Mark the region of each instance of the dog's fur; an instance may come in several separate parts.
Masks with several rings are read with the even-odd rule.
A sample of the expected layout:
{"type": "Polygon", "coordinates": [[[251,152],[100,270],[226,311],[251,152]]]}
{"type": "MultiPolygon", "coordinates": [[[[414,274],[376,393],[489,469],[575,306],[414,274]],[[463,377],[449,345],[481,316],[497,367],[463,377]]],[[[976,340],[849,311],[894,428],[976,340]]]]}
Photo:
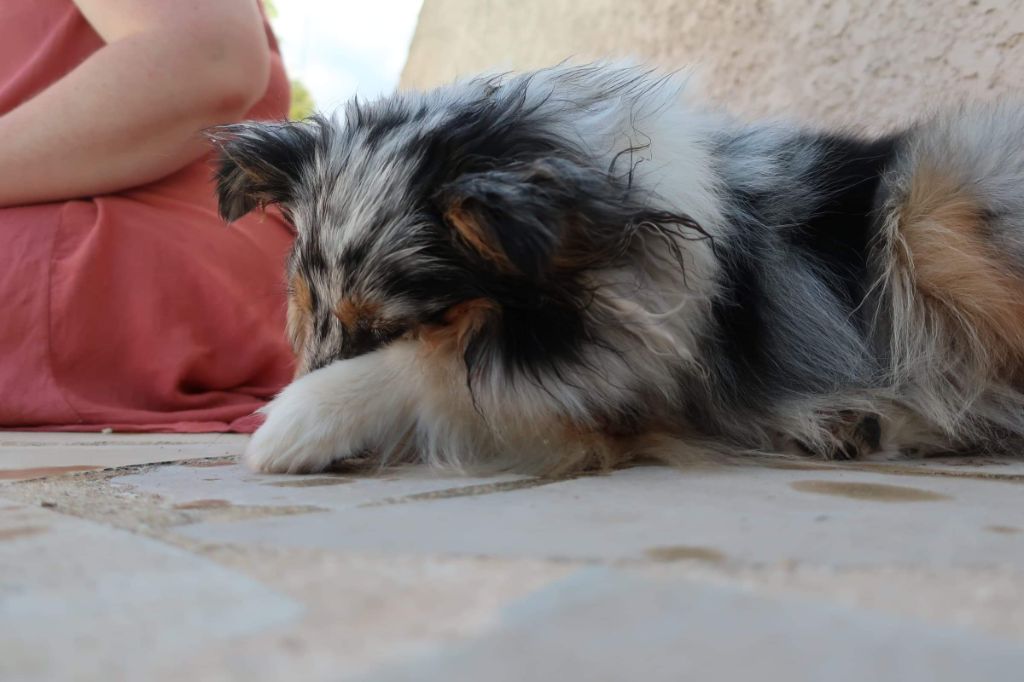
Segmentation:
{"type": "Polygon", "coordinates": [[[351,102],[340,120],[243,124],[220,130],[219,206],[229,222],[265,204],[279,204],[299,233],[289,266],[288,330],[300,363],[297,379],[273,401],[246,454],[255,469],[285,472],[319,471],[339,459],[369,452],[385,461],[414,459],[461,468],[478,465],[549,472],[618,464],[640,454],[673,459],[692,452],[803,452],[841,459],[879,451],[988,449],[1024,433],[1024,108],[1005,104],[962,108],[876,140],[779,124],[745,124],[695,103],[684,79],[625,65],[562,66],[513,77],[483,77],[422,93],[398,93],[370,104],[351,102]]]}

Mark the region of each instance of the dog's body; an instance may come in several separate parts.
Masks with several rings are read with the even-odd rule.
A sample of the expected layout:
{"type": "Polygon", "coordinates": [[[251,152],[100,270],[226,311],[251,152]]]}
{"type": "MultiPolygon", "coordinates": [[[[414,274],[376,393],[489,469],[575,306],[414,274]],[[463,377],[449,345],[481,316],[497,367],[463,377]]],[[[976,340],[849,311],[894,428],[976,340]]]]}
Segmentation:
{"type": "Polygon", "coordinates": [[[270,471],[316,471],[341,458],[371,451],[385,460],[417,458],[441,465],[483,465],[545,471],[612,465],[639,454],[672,458],[693,450],[808,452],[836,458],[903,449],[954,450],[989,447],[1024,432],[1024,108],[1001,105],[962,109],[884,138],[870,140],[776,124],[746,125],[692,103],[682,83],[633,68],[600,65],[551,69],[506,80],[482,78],[428,92],[398,94],[369,105],[350,104],[345,120],[232,126],[222,140],[219,196],[225,218],[234,219],[263,203],[280,203],[299,233],[290,268],[289,330],[299,358],[299,378],[272,403],[246,454],[253,467],[270,471]]]}

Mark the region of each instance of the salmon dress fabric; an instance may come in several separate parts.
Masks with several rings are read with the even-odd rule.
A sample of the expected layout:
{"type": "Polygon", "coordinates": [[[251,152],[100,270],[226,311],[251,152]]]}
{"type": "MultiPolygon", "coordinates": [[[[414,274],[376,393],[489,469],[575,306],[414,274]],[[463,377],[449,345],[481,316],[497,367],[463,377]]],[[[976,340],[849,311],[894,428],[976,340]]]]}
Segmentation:
{"type": "MultiPolygon", "coordinates": [[[[250,216],[228,227],[219,219],[213,190],[211,161],[207,157],[155,183],[112,194],[80,200],[0,208],[0,428],[18,429],[204,432],[252,430],[257,422],[251,415],[291,378],[292,356],[284,339],[284,290],[281,271],[293,236],[282,220],[274,215],[250,216]]],[[[103,46],[103,41],[69,0],[1,0],[0,5],[0,116],[34,96],[103,46]]],[[[247,118],[282,119],[288,114],[289,86],[269,27],[267,37],[275,53],[269,90],[247,118]]]]}

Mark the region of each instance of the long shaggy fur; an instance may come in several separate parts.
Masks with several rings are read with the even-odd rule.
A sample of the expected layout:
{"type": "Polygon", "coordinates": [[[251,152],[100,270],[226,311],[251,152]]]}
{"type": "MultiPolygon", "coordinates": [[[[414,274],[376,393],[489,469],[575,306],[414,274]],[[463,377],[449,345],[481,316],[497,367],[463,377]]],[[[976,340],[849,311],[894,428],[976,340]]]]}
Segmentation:
{"type": "Polygon", "coordinates": [[[299,375],[266,410],[268,420],[251,441],[246,458],[258,470],[297,472],[321,470],[337,459],[370,453],[384,461],[419,459],[439,466],[509,468],[547,473],[618,464],[639,454],[674,459],[695,451],[808,453],[835,459],[903,449],[963,450],[1009,443],[1024,434],[1024,110],[1008,104],[961,108],[885,137],[870,139],[776,123],[745,124],[697,102],[686,79],[623,65],[562,66],[510,77],[480,77],[427,92],[398,93],[372,103],[353,101],[338,118],[274,124],[247,123],[219,130],[218,189],[222,214],[229,221],[266,204],[279,204],[299,234],[288,266],[289,332],[299,360],[299,375]]]}

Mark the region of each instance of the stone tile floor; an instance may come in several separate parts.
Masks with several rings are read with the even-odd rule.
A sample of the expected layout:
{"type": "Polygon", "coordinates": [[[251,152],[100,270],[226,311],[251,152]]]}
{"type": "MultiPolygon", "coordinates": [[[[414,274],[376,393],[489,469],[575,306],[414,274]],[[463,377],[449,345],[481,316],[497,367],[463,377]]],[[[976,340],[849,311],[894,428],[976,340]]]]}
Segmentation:
{"type": "Polygon", "coordinates": [[[235,464],[245,436],[29,434],[0,434],[0,680],[588,680],[1020,680],[1024,661],[1024,460],[982,458],[829,465],[813,462],[752,462],[741,467],[640,468],[556,481],[521,477],[465,478],[408,468],[371,475],[346,471],[308,477],[258,476],[235,464]]]}

